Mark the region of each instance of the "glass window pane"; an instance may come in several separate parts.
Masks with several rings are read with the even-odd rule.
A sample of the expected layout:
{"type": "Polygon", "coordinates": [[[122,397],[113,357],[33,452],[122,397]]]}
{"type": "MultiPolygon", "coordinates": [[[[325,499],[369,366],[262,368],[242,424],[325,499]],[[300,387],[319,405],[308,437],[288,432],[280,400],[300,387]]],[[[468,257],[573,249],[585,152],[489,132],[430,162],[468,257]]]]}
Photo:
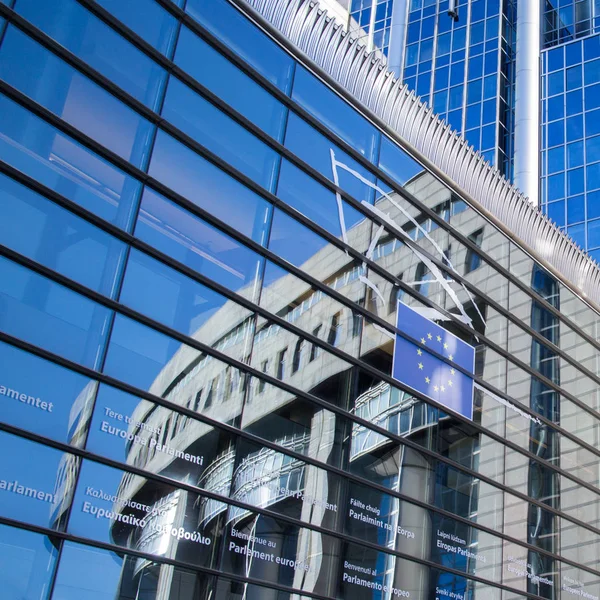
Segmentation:
{"type": "Polygon", "coordinates": [[[153,128],[150,123],[122,103],[113,96],[15,28],[8,27],[0,52],[0,77],[78,129],[138,167],[144,166],[149,148],[150,135],[153,128]]]}
{"type": "Polygon", "coordinates": [[[168,185],[172,189],[205,210],[232,226],[245,235],[259,242],[263,242],[270,205],[268,202],[167,134],[159,130],[157,136],[148,174],[168,185]]]}
{"type": "Polygon", "coordinates": [[[120,266],[125,250],[125,245],[108,234],[4,175],[0,175],[0,243],[92,289],[110,297],[114,295],[120,266]],[[28,233],[25,237],[22,233],[26,229],[28,233]]]}
{"type": "Polygon", "coordinates": [[[144,193],[140,214],[135,231],[135,235],[171,257],[232,290],[253,299],[259,291],[258,280],[263,260],[260,256],[235,240],[161,196],[147,189],[144,193]]]}
{"type": "Polygon", "coordinates": [[[245,320],[251,313],[213,290],[197,282],[154,259],[132,248],[130,253],[120,297],[121,302],[137,311],[182,333],[209,343],[211,334],[222,333],[223,319],[245,320]],[[148,290],[154,291],[148,295],[148,290]],[[230,314],[229,319],[224,316],[230,314]]]}
{"type": "Polygon", "coordinates": [[[9,164],[90,211],[124,229],[130,229],[134,210],[141,186],[139,182],[96,155],[4,96],[0,96],[0,158],[9,164]]]}
{"type": "Polygon", "coordinates": [[[293,59],[276,44],[266,36],[231,4],[225,0],[187,0],[185,10],[221,41],[252,66],[262,75],[284,91],[288,93],[290,87],[294,64],[293,59]]]}
{"type": "MultiPolygon", "coordinates": [[[[105,385],[100,385],[86,449],[120,462],[186,483],[191,482],[206,488],[203,473],[231,449],[232,442],[228,433],[176,412],[105,385]]],[[[227,495],[230,489],[226,487],[207,486],[210,491],[227,495]]],[[[189,402],[180,402],[184,406],[192,410],[196,408],[196,397],[192,395],[189,402]]],[[[228,484],[233,470],[233,462],[230,470],[222,470],[228,484]]]]}
{"type": "MultiPolygon", "coordinates": [[[[227,365],[195,349],[125,317],[117,316],[114,325],[103,371],[121,380],[158,396],[167,398],[174,402],[186,402],[191,394],[195,395],[200,388],[206,387],[204,406],[208,415],[220,421],[234,421],[240,413],[242,394],[226,385],[227,365]]],[[[232,329],[228,328],[226,332],[214,332],[208,344],[239,361],[247,360],[254,329],[254,321],[244,321],[232,329]]],[[[243,379],[240,373],[239,381],[243,379]]]]}
{"type": "Polygon", "coordinates": [[[347,103],[303,67],[298,67],[294,79],[292,98],[336,134],[369,160],[374,160],[380,136],[378,131],[347,103]]]}
{"type": "Polygon", "coordinates": [[[96,388],[95,382],[78,374],[7,344],[0,342],[0,414],[0,418],[5,422],[50,438],[81,447],[85,436],[96,388]]]}
{"type": "Polygon", "coordinates": [[[177,26],[177,19],[153,0],[129,0],[125,2],[118,0],[97,0],[98,3],[150,44],[165,55],[170,56],[175,39],[177,26]]]}
{"type": "Polygon", "coordinates": [[[141,560],[136,556],[129,555],[122,552],[118,553],[65,541],[62,550],[52,600],[129,600],[135,598],[141,600],[157,600],[164,597],[180,600],[198,600],[202,590],[212,590],[217,588],[211,576],[166,564],[151,561],[141,560]]]}
{"type": "Polygon", "coordinates": [[[53,529],[62,529],[67,512],[70,506],[74,484],[76,480],[78,460],[73,456],[34,442],[0,431],[0,448],[3,456],[11,458],[4,461],[0,483],[0,514],[5,517],[53,529]]]}
{"type": "Polygon", "coordinates": [[[375,179],[374,175],[340,149],[327,138],[318,132],[305,121],[294,113],[290,113],[288,121],[285,139],[285,146],[303,160],[334,183],[337,175],[338,185],[359,201],[365,200],[371,202],[373,195],[373,187],[362,182],[354,175],[342,167],[338,166],[333,162],[333,158],[361,176],[367,180],[374,183],[375,179]]]}
{"type": "MultiPolygon", "coordinates": [[[[165,71],[139,50],[74,0],[19,0],[15,5],[16,11],[47,34],[134,97],[154,110],[158,107],[160,92],[163,86],[166,75],[165,71]]],[[[113,135],[120,130],[115,129],[113,135]]]]}
{"type": "Polygon", "coordinates": [[[5,600],[42,600],[47,598],[56,564],[58,555],[58,542],[40,534],[0,524],[0,563],[3,567],[0,571],[0,586],[5,600]]]}
{"type": "Polygon", "coordinates": [[[277,140],[281,140],[287,109],[256,82],[226,59],[226,58],[187,28],[182,26],[174,58],[174,62],[191,76],[248,119],[277,140]]]}
{"type": "MultiPolygon", "coordinates": [[[[198,494],[161,483],[93,462],[83,461],[73,503],[74,507],[69,519],[68,531],[76,535],[137,550],[160,557],[165,555],[174,560],[182,560],[199,566],[212,567],[218,554],[222,518],[214,518],[208,523],[200,523],[201,507],[206,505],[205,499],[198,494]]],[[[198,482],[193,481],[187,482],[193,485],[198,482]]]]}
{"type": "Polygon", "coordinates": [[[293,164],[284,159],[281,166],[277,192],[277,196],[328,231],[338,237],[342,237],[342,229],[345,233],[366,217],[342,199],[340,208],[333,192],[329,190],[293,164]]]}
{"type": "Polygon", "coordinates": [[[162,115],[171,123],[269,191],[273,191],[279,155],[272,149],[213,105],[175,78],[171,77],[168,86],[162,111],[162,115]]]}
{"type": "Polygon", "coordinates": [[[4,258],[0,258],[0,329],[7,333],[92,368],[96,368],[100,357],[110,313],[109,310],[72,291],[4,258]]]}

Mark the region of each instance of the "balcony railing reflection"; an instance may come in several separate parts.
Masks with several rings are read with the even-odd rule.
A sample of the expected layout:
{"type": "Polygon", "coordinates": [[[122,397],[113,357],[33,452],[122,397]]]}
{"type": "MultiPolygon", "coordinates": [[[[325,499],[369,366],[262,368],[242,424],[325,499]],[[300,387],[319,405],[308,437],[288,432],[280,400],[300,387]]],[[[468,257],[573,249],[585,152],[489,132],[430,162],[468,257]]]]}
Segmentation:
{"type": "MultiPolygon", "coordinates": [[[[203,475],[200,485],[206,489],[226,496],[231,482],[231,498],[259,507],[265,508],[292,496],[297,496],[304,490],[305,464],[290,456],[269,448],[262,448],[245,457],[233,473],[235,457],[234,451],[228,451],[213,462],[203,475]]],[[[276,441],[280,447],[302,454],[307,452],[310,441],[310,431],[299,434],[288,435],[276,441]]],[[[226,504],[204,497],[201,501],[199,520],[202,526],[227,509],[226,504]]],[[[243,508],[231,507],[228,522],[237,522],[251,513],[243,508]]]]}

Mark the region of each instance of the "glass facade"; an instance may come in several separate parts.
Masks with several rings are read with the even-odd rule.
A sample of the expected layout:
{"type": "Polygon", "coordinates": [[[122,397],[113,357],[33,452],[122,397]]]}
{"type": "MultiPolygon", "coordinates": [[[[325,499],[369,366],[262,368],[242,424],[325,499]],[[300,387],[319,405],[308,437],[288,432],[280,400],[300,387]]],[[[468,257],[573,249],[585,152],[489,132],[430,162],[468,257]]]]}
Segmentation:
{"type": "MultiPolygon", "coordinates": [[[[492,599],[600,597],[599,314],[324,82],[301,57],[290,54],[227,0],[45,1],[0,2],[0,472],[0,588],[6,600],[168,600],[355,598],[492,599]],[[410,338],[395,321],[399,300],[475,348],[473,419],[462,417],[392,377],[395,338],[410,338]]],[[[501,17],[496,4],[470,12],[464,27],[447,16],[449,52],[462,52],[461,119],[476,105],[483,137],[487,56],[499,61],[501,17]],[[471,40],[453,48],[453,35],[471,40]]],[[[427,86],[432,95],[443,63],[432,47],[427,86]]],[[[446,368],[465,372],[450,354],[443,356],[446,368]]],[[[413,3],[423,18],[429,6],[413,3]]]]}

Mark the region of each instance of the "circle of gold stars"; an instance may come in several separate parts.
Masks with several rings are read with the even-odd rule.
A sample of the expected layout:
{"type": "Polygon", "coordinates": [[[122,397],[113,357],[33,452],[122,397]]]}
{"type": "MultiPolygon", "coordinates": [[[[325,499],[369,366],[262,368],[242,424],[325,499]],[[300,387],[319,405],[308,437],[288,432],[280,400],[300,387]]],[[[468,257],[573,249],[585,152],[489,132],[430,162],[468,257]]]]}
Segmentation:
{"type": "MultiPolygon", "coordinates": [[[[420,341],[424,346],[429,341],[433,340],[433,335],[429,332],[426,337],[422,337],[420,341]]],[[[443,392],[447,389],[445,385],[434,385],[434,393],[439,391],[443,392]]],[[[431,382],[431,378],[425,375],[425,382],[430,385],[431,382]]],[[[421,357],[423,353],[421,348],[417,348],[417,355],[421,357]]],[[[447,385],[449,388],[453,386],[453,382],[450,378],[447,382],[447,385]]],[[[418,365],[419,370],[423,370],[424,366],[422,362],[419,362],[418,365]]],[[[442,337],[438,334],[435,339],[439,342],[442,342],[442,337]]],[[[450,371],[451,376],[454,376],[456,372],[454,368],[451,368],[450,371]]],[[[448,350],[448,343],[443,343],[444,350],[448,350]]],[[[453,361],[453,354],[448,355],[449,360],[453,361]]]]}

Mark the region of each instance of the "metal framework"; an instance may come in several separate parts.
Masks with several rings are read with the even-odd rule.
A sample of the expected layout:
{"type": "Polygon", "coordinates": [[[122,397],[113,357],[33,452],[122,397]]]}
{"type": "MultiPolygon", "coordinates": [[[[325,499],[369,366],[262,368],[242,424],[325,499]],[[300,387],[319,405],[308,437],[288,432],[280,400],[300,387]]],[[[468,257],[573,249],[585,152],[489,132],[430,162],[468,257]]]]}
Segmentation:
{"type": "Polygon", "coordinates": [[[312,0],[234,0],[241,8],[280,33],[341,88],[352,96],[347,98],[366,114],[372,116],[384,130],[404,144],[426,166],[471,203],[576,293],[594,304],[597,311],[600,306],[600,267],[576,243],[528,201],[527,197],[507,180],[464,139],[438,117],[386,67],[385,63],[367,50],[362,42],[354,38],[312,0]]]}

